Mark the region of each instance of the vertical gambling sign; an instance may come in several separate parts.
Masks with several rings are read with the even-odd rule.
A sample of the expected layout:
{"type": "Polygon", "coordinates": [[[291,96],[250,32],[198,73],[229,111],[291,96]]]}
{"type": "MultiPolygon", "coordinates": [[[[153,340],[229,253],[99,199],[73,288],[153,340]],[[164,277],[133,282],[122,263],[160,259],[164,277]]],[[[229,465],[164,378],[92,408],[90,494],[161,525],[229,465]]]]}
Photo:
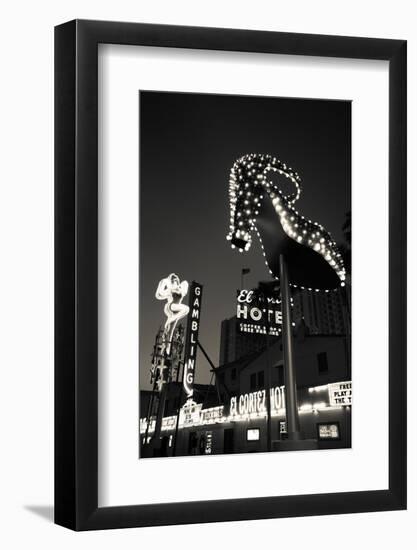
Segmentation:
{"type": "Polygon", "coordinates": [[[193,398],[193,387],[194,383],[197,348],[198,337],[200,321],[202,290],[202,285],[193,281],[190,286],[189,301],[189,313],[185,343],[184,363],[183,384],[183,388],[188,401],[193,398]]]}

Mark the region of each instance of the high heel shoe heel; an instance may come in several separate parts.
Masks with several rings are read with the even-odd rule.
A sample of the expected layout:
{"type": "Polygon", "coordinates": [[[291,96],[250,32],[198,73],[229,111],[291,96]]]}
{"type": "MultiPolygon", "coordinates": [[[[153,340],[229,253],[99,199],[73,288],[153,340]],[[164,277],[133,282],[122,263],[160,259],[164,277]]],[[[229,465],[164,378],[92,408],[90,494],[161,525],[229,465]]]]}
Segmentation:
{"type": "Polygon", "coordinates": [[[248,251],[252,243],[252,232],[257,233],[269,272],[275,279],[279,280],[279,257],[282,253],[286,257],[291,286],[313,290],[329,290],[345,285],[346,275],[343,258],[335,242],[328,231],[321,225],[301,215],[293,206],[301,195],[301,179],[298,173],[276,158],[266,154],[248,154],[238,159],[231,169],[229,183],[230,219],[230,230],[227,238],[231,243],[232,248],[236,248],[241,252],[248,251]],[[272,181],[268,181],[269,172],[275,172],[291,180],[295,188],[294,193],[284,194],[272,181]]]}

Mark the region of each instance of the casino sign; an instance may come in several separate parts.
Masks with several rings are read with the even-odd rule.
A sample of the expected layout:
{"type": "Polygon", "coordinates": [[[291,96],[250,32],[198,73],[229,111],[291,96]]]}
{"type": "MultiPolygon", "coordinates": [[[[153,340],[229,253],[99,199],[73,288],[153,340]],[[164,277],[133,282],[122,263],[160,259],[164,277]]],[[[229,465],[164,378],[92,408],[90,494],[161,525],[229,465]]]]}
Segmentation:
{"type": "Polygon", "coordinates": [[[269,296],[258,290],[248,290],[242,289],[237,291],[237,303],[236,316],[239,323],[239,328],[240,332],[256,334],[268,334],[273,336],[277,336],[281,333],[282,317],[280,304],[280,300],[273,296],[269,296]]]}

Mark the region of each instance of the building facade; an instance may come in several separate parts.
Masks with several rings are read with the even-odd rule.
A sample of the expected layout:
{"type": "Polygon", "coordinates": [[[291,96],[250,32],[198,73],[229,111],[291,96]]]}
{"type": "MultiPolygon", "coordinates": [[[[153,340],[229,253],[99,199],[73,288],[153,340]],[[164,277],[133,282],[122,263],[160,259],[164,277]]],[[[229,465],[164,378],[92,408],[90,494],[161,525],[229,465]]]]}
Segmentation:
{"type": "MultiPolygon", "coordinates": [[[[274,443],[286,438],[285,405],[285,388],[282,343],[280,337],[274,339],[267,349],[259,350],[219,367],[216,371],[217,387],[212,386],[211,397],[203,399],[203,392],[196,393],[193,410],[185,411],[175,406],[166,409],[161,431],[166,441],[166,454],[181,456],[204,454],[220,454],[274,451],[274,443]]],[[[349,342],[345,336],[326,336],[310,334],[305,330],[299,330],[294,346],[297,373],[298,403],[301,430],[305,438],[318,440],[318,448],[345,448],[351,446],[351,422],[352,390],[350,364],[349,342]]],[[[146,418],[140,420],[141,447],[146,443],[146,418]]],[[[152,433],[152,417],[148,430],[148,438],[152,433]]]]}
{"type": "Polygon", "coordinates": [[[258,335],[239,332],[239,321],[235,315],[233,318],[223,320],[221,324],[221,332],[220,347],[219,364],[222,365],[230,363],[254,352],[259,351],[265,348],[265,339],[258,335]]]}
{"type": "Polygon", "coordinates": [[[350,333],[349,324],[349,318],[346,306],[346,293],[342,287],[336,291],[328,292],[312,292],[304,290],[294,293],[293,302],[293,318],[297,325],[303,320],[308,328],[311,334],[330,335],[342,335],[350,333]]]}

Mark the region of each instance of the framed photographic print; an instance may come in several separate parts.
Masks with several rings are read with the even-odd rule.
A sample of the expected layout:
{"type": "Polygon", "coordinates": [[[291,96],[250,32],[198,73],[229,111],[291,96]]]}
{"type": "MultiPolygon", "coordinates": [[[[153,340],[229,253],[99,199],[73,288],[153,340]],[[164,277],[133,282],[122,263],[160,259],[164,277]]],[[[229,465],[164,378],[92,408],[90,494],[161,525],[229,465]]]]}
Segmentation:
{"type": "Polygon", "coordinates": [[[406,501],[406,41],[89,21],[71,21],[55,28],[56,284],[55,523],[77,530],[114,528],[404,509],[406,501]]]}

